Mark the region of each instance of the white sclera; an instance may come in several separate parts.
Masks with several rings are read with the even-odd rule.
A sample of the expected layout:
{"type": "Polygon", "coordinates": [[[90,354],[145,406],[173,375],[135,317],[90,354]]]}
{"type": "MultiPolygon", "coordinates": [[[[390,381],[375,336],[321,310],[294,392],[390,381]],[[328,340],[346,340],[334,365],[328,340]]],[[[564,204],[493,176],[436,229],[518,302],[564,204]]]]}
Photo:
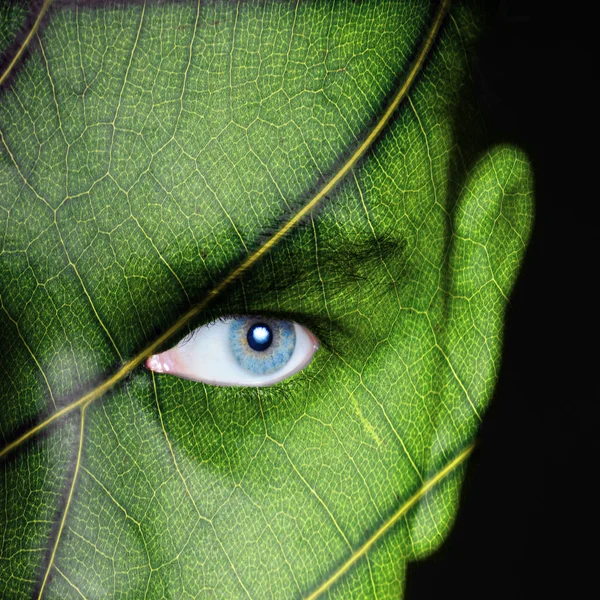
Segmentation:
{"type": "Polygon", "coordinates": [[[200,327],[168,351],[150,357],[146,363],[148,369],[161,373],[166,373],[188,379],[218,386],[244,386],[259,387],[270,386],[283,380],[298,372],[308,365],[319,346],[317,338],[309,330],[294,322],[296,341],[292,355],[286,364],[278,371],[266,374],[255,374],[243,368],[237,361],[231,349],[229,331],[233,319],[223,319],[200,327]]]}

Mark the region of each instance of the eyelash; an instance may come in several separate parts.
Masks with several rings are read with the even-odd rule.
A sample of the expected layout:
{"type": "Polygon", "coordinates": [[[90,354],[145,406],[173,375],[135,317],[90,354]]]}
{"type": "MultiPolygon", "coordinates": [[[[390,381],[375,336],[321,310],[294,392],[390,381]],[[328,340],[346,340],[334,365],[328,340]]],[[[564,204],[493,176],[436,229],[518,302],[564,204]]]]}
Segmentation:
{"type": "Polygon", "coordinates": [[[194,326],[176,342],[171,345],[174,345],[187,337],[185,345],[193,340],[198,333],[199,328],[212,322],[217,321],[225,322],[230,319],[235,318],[252,316],[294,321],[310,330],[316,336],[320,343],[322,348],[335,352],[338,345],[338,340],[345,335],[344,331],[338,323],[327,318],[305,315],[294,313],[285,313],[270,311],[254,311],[246,313],[229,313],[221,314],[209,320],[204,320],[194,326]]]}

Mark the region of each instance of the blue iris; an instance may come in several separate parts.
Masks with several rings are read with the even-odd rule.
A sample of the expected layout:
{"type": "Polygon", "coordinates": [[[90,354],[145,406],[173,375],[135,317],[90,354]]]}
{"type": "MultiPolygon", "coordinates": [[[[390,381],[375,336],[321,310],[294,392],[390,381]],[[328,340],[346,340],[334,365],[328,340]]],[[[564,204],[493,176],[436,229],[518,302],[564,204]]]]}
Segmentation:
{"type": "Polygon", "coordinates": [[[290,359],[294,351],[296,339],[294,324],[288,321],[250,317],[243,317],[232,320],[229,335],[230,347],[238,363],[246,370],[258,375],[269,374],[282,368],[290,359]]]}

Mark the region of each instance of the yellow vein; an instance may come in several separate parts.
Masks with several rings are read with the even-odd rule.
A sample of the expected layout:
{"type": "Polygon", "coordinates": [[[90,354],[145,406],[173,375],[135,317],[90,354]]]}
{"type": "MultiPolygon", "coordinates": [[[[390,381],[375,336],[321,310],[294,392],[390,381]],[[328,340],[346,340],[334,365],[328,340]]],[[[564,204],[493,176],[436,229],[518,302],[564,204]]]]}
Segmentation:
{"type": "Polygon", "coordinates": [[[174,465],[179,477],[185,488],[187,495],[191,502],[197,514],[199,520],[204,520],[212,525],[212,521],[203,515],[201,513],[192,495],[186,480],[179,467],[173,448],[172,444],[166,430],[164,423],[162,412],[158,398],[158,394],[156,386],[156,379],[154,373],[152,373],[152,381],[154,394],[162,430],[170,452],[174,465]]]}
{"type": "Polygon", "coordinates": [[[424,140],[427,151],[429,167],[430,177],[432,185],[434,198],[434,203],[439,205],[445,211],[444,207],[440,205],[438,201],[438,197],[433,170],[433,159],[431,153],[428,137],[425,129],[423,126],[421,119],[411,99],[412,98],[408,98],[408,102],[417,120],[420,129],[423,135],[424,140]]]}
{"type": "Polygon", "coordinates": [[[192,529],[188,538],[184,545],[178,554],[177,557],[182,553],[192,537],[196,524],[201,520],[205,521],[210,524],[212,530],[216,540],[223,551],[238,582],[243,589],[247,596],[251,599],[251,595],[241,579],[231,559],[227,553],[216,531],[213,521],[202,515],[193,497],[186,481],[180,469],[169,437],[165,428],[162,413],[160,406],[156,385],[156,379],[153,372],[152,374],[153,389],[162,429],[172,457],[175,468],[185,488],[187,494],[198,516],[198,520],[192,529]]]}
{"type": "Polygon", "coordinates": [[[97,321],[103,329],[118,357],[122,361],[123,359],[118,347],[96,308],[77,266],[71,258],[59,227],[55,211],[54,220],[54,224],[63,250],[66,256],[69,265],[73,270],[80,285],[88,301],[88,303],[97,321]]]}
{"type": "Polygon", "coordinates": [[[59,568],[55,566],[55,570],[63,577],[70,586],[72,588],[79,594],[79,596],[85,600],[87,600],[86,598],[76,585],[68,579],[68,578],[59,568]]]}
{"type": "Polygon", "coordinates": [[[298,469],[292,460],[283,443],[277,442],[274,438],[267,436],[269,440],[279,447],[284,453],[290,465],[296,474],[305,486],[317,500],[327,513],[330,519],[347,546],[351,549],[350,543],[347,537],[341,528],[337,520],[325,502],[319,495],[316,489],[312,486],[310,484],[298,469]]]}
{"type": "Polygon", "coordinates": [[[367,555],[366,559],[369,572],[371,585],[373,590],[374,598],[374,600],[378,600],[378,598],[376,586],[373,577],[370,561],[368,555],[367,555]]]}
{"type": "Polygon", "coordinates": [[[10,148],[7,143],[1,130],[0,131],[0,139],[16,170],[19,175],[26,186],[30,189],[37,199],[44,203],[50,210],[54,211],[54,210],[45,198],[42,197],[35,189],[27,179],[21,170],[19,165],[16,160],[10,148]]]}
{"type": "Polygon", "coordinates": [[[36,19],[31,29],[15,55],[1,75],[0,73],[0,87],[8,77],[16,64],[20,59],[36,32],[47,10],[52,2],[52,0],[44,0],[36,19]]]}
{"type": "Polygon", "coordinates": [[[360,160],[385,128],[394,112],[407,93],[420,71],[433,44],[449,5],[449,0],[442,0],[421,48],[406,78],[382,116],[364,141],[322,189],[284,224],[280,228],[275,234],[231,272],[196,305],[190,309],[153,342],[126,363],[112,376],[77,400],[46,419],[0,450],[0,458],[46,427],[58,418],[80,406],[85,405],[101,397],[153,354],[168,340],[176,334],[203,310],[230,285],[239,278],[281,241],[284,236],[291,230],[330,193],[360,160]]]}
{"type": "Polygon", "coordinates": [[[144,21],[146,5],[146,1],[144,0],[141,12],[140,19],[134,43],[130,55],[119,97],[117,106],[112,123],[112,134],[109,155],[109,163],[107,173],[110,174],[111,172],[116,126],[120,110],[123,97],[123,93],[126,87],[135,51],[138,47],[141,29],[144,21]]]}
{"type": "Polygon", "coordinates": [[[235,40],[238,22],[239,12],[239,1],[236,6],[236,11],[234,25],[232,35],[232,41],[230,54],[229,59],[229,102],[231,114],[233,115],[233,56],[235,49],[235,40]]]}
{"type": "MultiPolygon", "coordinates": [[[[66,255],[69,264],[73,269],[95,316],[111,343],[119,358],[122,362],[123,359],[119,350],[111,335],[97,311],[95,306],[76,265],[71,259],[58,224],[57,217],[57,208],[54,211],[54,223],[63,249],[66,255]]],[[[58,103],[54,82],[50,72],[50,68],[42,42],[38,35],[39,45],[46,69],[49,81],[51,85],[53,97],[57,118],[62,136],[67,147],[66,158],[66,189],[68,198],[69,182],[68,176],[69,174],[69,168],[68,159],[70,147],[63,129],[61,115],[58,103]]]]}
{"type": "Polygon", "coordinates": [[[443,479],[456,469],[459,465],[463,463],[473,451],[475,444],[471,444],[464,449],[461,453],[433,477],[420,487],[416,493],[412,496],[356,551],[322,584],[318,588],[305,598],[305,600],[314,600],[330,589],[345,573],[364,556],[365,556],[375,543],[379,540],[422,498],[443,479]]]}
{"type": "Polygon", "coordinates": [[[81,459],[84,435],[85,417],[85,406],[81,411],[78,452],[73,475],[66,504],[64,508],[57,536],[53,546],[49,563],[44,576],[38,597],[38,600],[41,600],[51,570],[53,566],[56,553],[59,544],[71,503],[78,476],[81,459]]]}
{"type": "MultiPolygon", "coordinates": [[[[4,305],[2,297],[0,294],[0,309],[2,309],[14,326],[22,343],[30,355],[41,374],[48,390],[55,410],[57,406],[53,392],[46,374],[33,351],[22,334],[20,328],[18,321],[13,318],[4,305]]],[[[0,458],[2,455],[2,451],[0,451],[0,458]]]]}

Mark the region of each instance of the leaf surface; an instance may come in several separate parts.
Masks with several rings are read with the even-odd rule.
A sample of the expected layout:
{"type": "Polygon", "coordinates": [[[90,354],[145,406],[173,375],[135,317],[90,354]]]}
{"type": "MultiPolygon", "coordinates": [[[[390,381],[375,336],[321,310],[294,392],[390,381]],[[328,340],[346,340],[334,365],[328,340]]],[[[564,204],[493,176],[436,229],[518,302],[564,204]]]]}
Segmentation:
{"type": "MultiPolygon", "coordinates": [[[[215,597],[219,598],[400,597],[406,563],[440,545],[456,513],[463,464],[490,398],[499,367],[503,314],[531,228],[531,177],[527,159],[515,147],[486,147],[484,130],[470,96],[469,62],[479,29],[477,12],[464,4],[452,8],[408,94],[375,139],[369,137],[408,78],[435,20],[436,9],[422,2],[215,2],[55,7],[24,64],[0,94],[0,333],[2,337],[2,521],[0,531],[0,592],[6,598],[215,597]],[[285,383],[262,389],[217,388],[125,367],[200,302],[186,328],[233,313],[292,315],[320,336],[323,346],[309,367],[285,383]],[[274,246],[268,242],[338,174],[342,181],[274,246]],[[209,305],[205,302],[231,272],[238,274],[209,305]],[[269,248],[246,269],[236,271],[259,247],[269,248]],[[366,151],[346,174],[341,170],[361,147],[366,151]],[[91,403],[81,400],[100,388],[104,394],[91,403]]],[[[10,40],[11,21],[5,17],[1,39],[10,40]]]]}

